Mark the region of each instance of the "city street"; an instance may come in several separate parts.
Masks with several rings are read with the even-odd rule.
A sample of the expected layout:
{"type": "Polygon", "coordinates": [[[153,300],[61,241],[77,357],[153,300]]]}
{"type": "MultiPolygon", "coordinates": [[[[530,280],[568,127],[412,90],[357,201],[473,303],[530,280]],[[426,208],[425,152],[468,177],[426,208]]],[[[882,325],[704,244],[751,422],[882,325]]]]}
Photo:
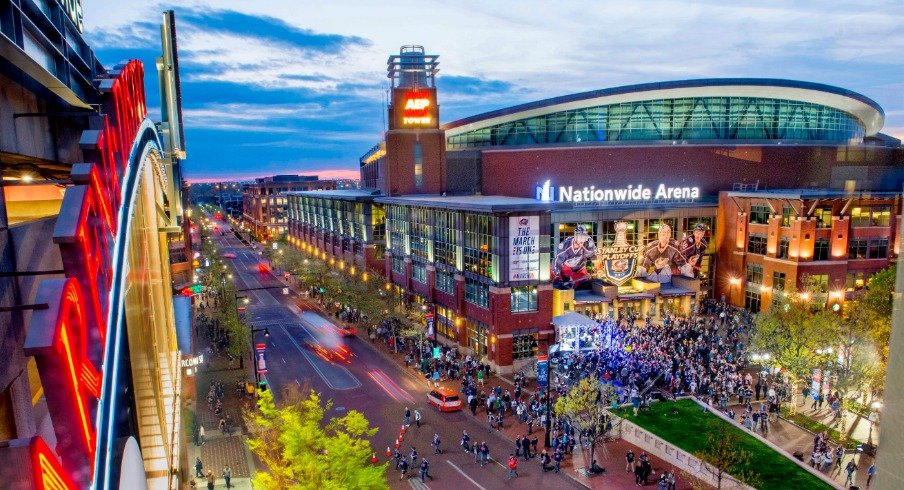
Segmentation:
{"type": "MultiPolygon", "coordinates": [[[[348,362],[330,362],[320,357],[306,345],[308,340],[317,343],[322,337],[323,324],[331,322],[315,311],[315,306],[299,297],[297,293],[283,294],[284,284],[270,272],[261,272],[258,265],[267,259],[237,240],[226,222],[217,222],[223,234],[216,234],[215,240],[220,254],[236,254],[234,259],[224,259],[232,266],[237,296],[247,298],[246,312],[254,329],[270,329],[266,340],[263,332],[255,332],[254,343],[266,342],[267,380],[277,399],[282,391],[291,386],[312,388],[334,401],[333,416],[352,409],[361,411],[379,431],[372,441],[380,463],[387,461],[386,448],[393,446],[403,424],[405,408],[420,410],[423,417],[422,427],[408,426],[401,449],[406,456],[415,446],[420,457],[427,457],[434,480],[422,483],[413,470],[407,483],[398,481],[398,474],[391,465],[386,474],[394,488],[498,488],[503,486],[528,487],[581,488],[580,484],[565,474],[543,473],[536,461],[520,462],[517,479],[507,482],[508,470],[505,464],[514,443],[495,433],[489,434],[481,419],[462,412],[441,414],[426,404],[427,384],[412,373],[401,368],[374,347],[358,338],[341,338],[353,355],[348,362]],[[458,444],[463,430],[467,430],[473,441],[487,440],[493,462],[482,469],[470,455],[465,455],[458,444]],[[435,432],[441,436],[443,453],[435,456],[430,443],[435,432]]],[[[457,382],[449,387],[458,390],[457,382]]]]}

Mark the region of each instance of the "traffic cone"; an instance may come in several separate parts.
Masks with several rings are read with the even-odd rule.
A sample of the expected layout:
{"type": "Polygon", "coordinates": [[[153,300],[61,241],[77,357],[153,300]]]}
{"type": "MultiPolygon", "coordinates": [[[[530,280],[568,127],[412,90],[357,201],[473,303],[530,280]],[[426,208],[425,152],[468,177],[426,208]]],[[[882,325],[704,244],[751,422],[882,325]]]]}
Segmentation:
{"type": "Polygon", "coordinates": [[[400,433],[402,434],[405,434],[406,432],[405,426],[403,425],[402,424],[401,429],[400,433]]]}
{"type": "Polygon", "coordinates": [[[404,442],[404,436],[401,434],[400,434],[398,439],[400,442],[404,442]]]}
{"type": "Polygon", "coordinates": [[[395,448],[398,449],[400,448],[400,444],[401,445],[399,440],[397,439],[395,443],[395,448]]]}
{"type": "Polygon", "coordinates": [[[377,462],[377,458],[375,452],[374,452],[371,459],[372,464],[376,464],[377,462]]]}
{"type": "Polygon", "coordinates": [[[387,446],[386,452],[386,456],[391,458],[392,454],[389,446],[387,446]]]}

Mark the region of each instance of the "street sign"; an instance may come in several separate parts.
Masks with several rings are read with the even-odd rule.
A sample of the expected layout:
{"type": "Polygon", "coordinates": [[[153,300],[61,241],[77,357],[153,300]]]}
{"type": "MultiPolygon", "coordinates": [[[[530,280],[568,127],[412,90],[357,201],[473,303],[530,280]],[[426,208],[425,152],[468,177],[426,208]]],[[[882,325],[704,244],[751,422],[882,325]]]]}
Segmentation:
{"type": "Polygon", "coordinates": [[[441,355],[440,348],[438,347],[434,347],[433,350],[433,358],[436,359],[440,359],[441,355]]]}
{"type": "Polygon", "coordinates": [[[258,373],[263,374],[267,373],[265,354],[266,344],[260,343],[255,345],[256,357],[256,369],[258,373]]]}
{"type": "Polygon", "coordinates": [[[537,377],[538,387],[544,388],[548,387],[549,376],[548,361],[548,357],[544,355],[542,356],[538,356],[537,371],[537,377]]]}

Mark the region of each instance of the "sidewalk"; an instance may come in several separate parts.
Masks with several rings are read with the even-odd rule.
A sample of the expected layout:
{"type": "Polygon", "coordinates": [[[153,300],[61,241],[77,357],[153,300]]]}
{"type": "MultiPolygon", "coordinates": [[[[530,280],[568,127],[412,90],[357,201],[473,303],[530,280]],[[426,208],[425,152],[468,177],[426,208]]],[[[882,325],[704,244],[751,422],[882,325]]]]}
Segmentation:
{"type": "MultiPolygon", "coordinates": [[[[219,356],[209,359],[207,339],[193,327],[193,345],[196,352],[204,352],[205,362],[192,378],[195,397],[186,396],[187,401],[184,410],[193,412],[195,423],[194,431],[187,427],[185,439],[188,469],[183,488],[189,488],[188,483],[194,478],[198,489],[206,488],[206,478],[197,477],[195,470],[196,459],[200,457],[205,475],[209,469],[217,478],[215,488],[226,488],[226,483],[222,475],[223,470],[227,465],[232,469],[231,488],[248,490],[252,488],[250,478],[254,471],[254,460],[246,445],[243,414],[253,408],[253,401],[238,396],[235,389],[235,382],[238,377],[250,379],[252,363],[246,361],[243,370],[238,368],[238,361],[230,362],[226,356],[219,356]],[[208,406],[206,398],[210,387],[216,381],[223,385],[222,409],[224,417],[228,415],[232,419],[233,429],[231,434],[225,434],[218,429],[219,420],[214,411],[208,406]],[[197,446],[197,429],[201,425],[205,430],[205,442],[202,446],[197,446]]],[[[200,312],[193,305],[193,311],[196,315],[200,312]]]]}

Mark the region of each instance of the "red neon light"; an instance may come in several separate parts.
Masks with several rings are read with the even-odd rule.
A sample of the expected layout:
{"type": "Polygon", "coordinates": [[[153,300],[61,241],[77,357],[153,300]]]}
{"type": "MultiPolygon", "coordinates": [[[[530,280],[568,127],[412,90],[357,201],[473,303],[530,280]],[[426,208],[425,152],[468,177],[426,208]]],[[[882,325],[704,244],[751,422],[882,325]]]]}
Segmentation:
{"type": "Polygon", "coordinates": [[[81,377],[80,378],[83,385],[95,398],[100,398],[101,378],[100,373],[98,373],[92,364],[88,360],[83,360],[82,365],[81,377]]]}
{"type": "Polygon", "coordinates": [[[50,449],[41,437],[36,437],[31,446],[32,469],[34,473],[33,481],[38,490],[73,490],[77,488],[62,468],[60,464],[56,459],[50,449]]]}
{"type": "Polygon", "coordinates": [[[93,459],[94,445],[94,431],[90,423],[85,400],[82,395],[79,388],[80,386],[78,372],[76,367],[77,363],[74,357],[76,354],[70,344],[68,325],[63,325],[60,331],[60,340],[63,353],[66,357],[68,372],[77,409],[86,445],[89,452],[93,459]]]}

